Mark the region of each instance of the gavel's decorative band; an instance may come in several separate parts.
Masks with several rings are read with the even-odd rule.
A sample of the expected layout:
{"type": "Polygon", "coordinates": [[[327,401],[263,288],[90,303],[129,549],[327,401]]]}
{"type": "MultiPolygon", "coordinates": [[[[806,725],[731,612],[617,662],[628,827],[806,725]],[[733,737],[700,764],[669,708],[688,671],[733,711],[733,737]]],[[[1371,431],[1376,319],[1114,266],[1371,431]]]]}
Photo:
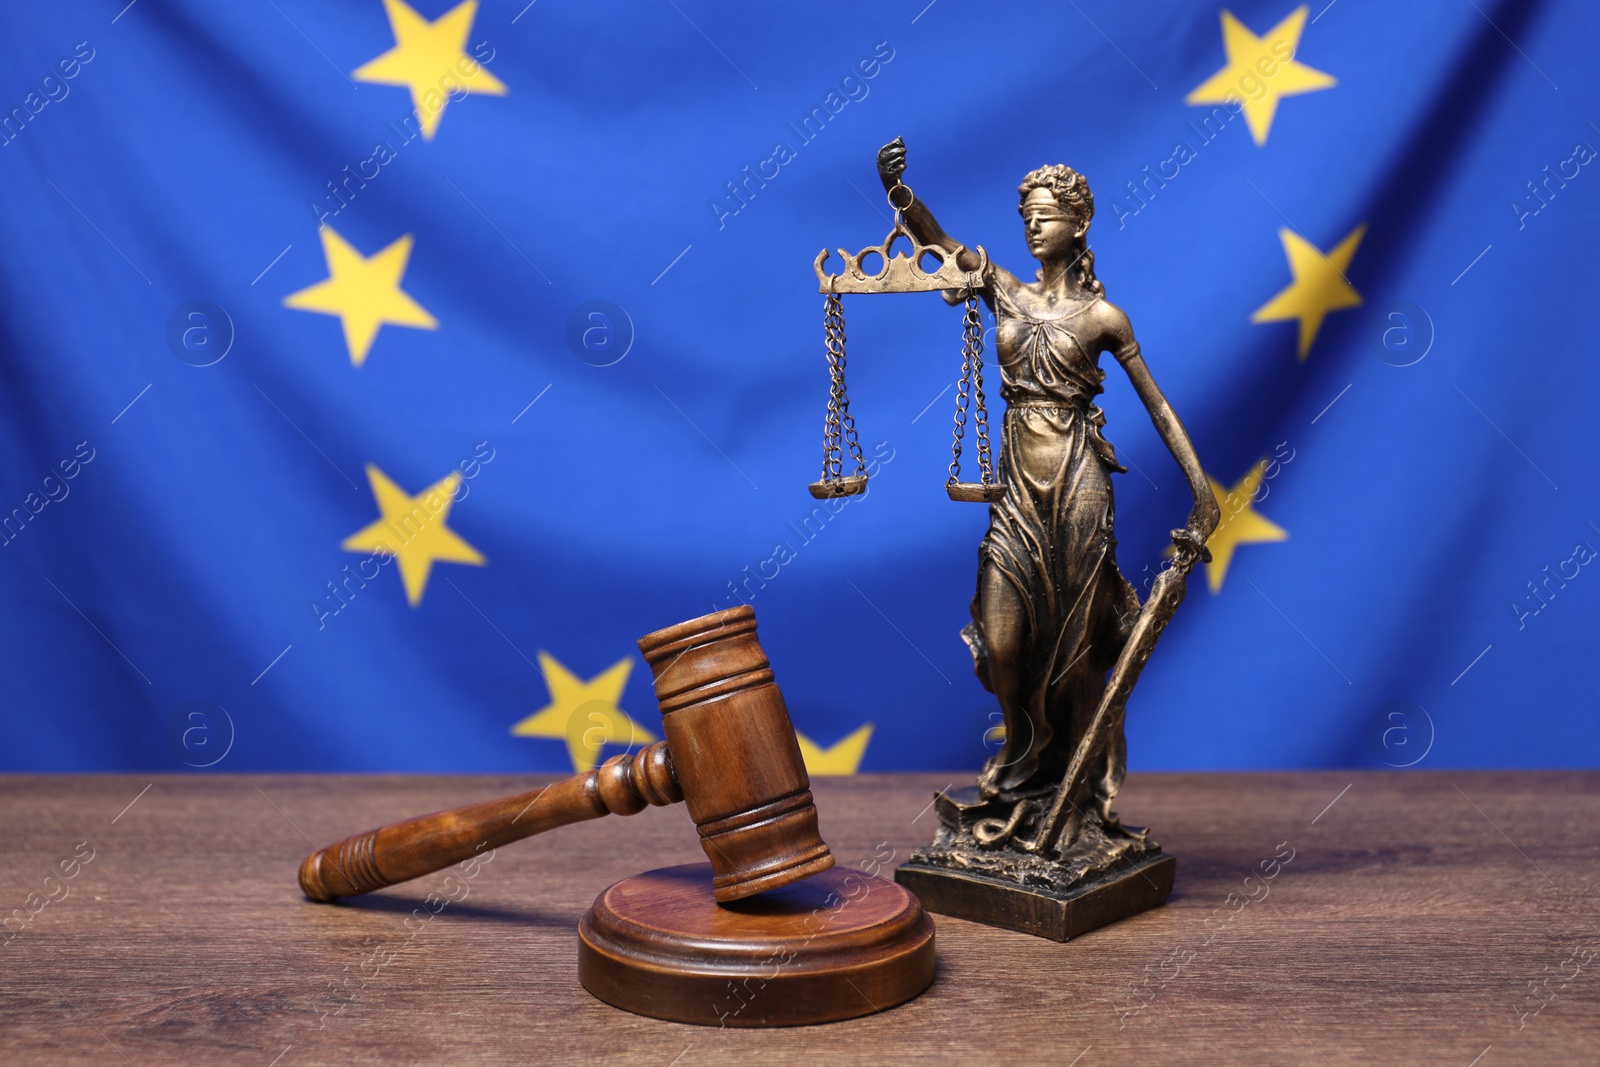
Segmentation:
{"type": "Polygon", "coordinates": [[[695,688],[682,690],[670,696],[657,696],[662,715],[696,704],[731,695],[742,690],[773,684],[774,678],[773,673],[769,667],[762,667],[715,680],[695,688]]]}
{"type": "Polygon", "coordinates": [[[803,789],[758,808],[698,826],[704,848],[713,859],[713,890],[718,899],[739,899],[829,868],[835,862],[828,847],[820,838],[816,811],[810,789],[803,789]],[[718,859],[727,861],[727,869],[718,859]]]}
{"type": "Polygon", "coordinates": [[[755,636],[757,627],[753,607],[742,605],[683,622],[650,634],[637,641],[641,653],[652,669],[656,695],[664,713],[697,701],[691,694],[703,687],[725,683],[742,674],[764,671],[771,682],[770,664],[755,636]]]}

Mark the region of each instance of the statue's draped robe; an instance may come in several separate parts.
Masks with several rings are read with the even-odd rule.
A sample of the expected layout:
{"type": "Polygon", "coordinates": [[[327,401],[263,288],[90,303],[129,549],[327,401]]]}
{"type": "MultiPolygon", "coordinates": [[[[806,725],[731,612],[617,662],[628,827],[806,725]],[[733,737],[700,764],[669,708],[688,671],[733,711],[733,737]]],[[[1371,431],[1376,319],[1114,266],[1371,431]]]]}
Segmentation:
{"type": "MultiPolygon", "coordinates": [[[[1017,304],[1018,280],[997,269],[988,290],[997,319],[996,347],[1007,408],[999,466],[1006,488],[1002,499],[990,507],[990,527],[981,544],[978,590],[972,605],[973,621],[961,633],[973,652],[978,679],[1001,699],[1007,737],[981,779],[986,793],[1008,800],[1055,790],[1104,690],[1106,672],[1113,666],[1140,607],[1137,594],[1116,568],[1110,471],[1124,471],[1100,431],[1105,416],[1091,401],[1101,392],[1105,373],[1073,328],[1086,332],[1088,306],[1081,305],[1054,319],[1026,312],[1017,304]],[[1016,610],[999,596],[987,604],[983,589],[999,575],[1016,592],[1024,618],[1021,626],[985,613],[1016,610]],[[992,640],[1007,640],[1014,653],[990,655],[992,640]],[[993,673],[1007,662],[1009,679],[993,673]]],[[[1125,768],[1125,742],[1120,724],[1097,762],[1086,769],[1095,802],[1088,806],[1107,821],[1125,768]]]]}

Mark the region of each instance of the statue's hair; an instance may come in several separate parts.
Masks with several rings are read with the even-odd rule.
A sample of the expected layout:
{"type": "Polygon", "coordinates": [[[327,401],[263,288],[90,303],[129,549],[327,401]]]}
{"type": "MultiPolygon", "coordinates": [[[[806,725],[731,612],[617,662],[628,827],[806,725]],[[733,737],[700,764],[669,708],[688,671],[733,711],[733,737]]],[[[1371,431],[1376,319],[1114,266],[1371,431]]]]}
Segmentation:
{"type": "MultiPolygon", "coordinates": [[[[1042,167],[1027,173],[1018,189],[1020,200],[1025,200],[1031,191],[1042,188],[1047,190],[1065,212],[1079,219],[1086,230],[1092,220],[1094,212],[1093,195],[1084,176],[1067,165],[1057,164],[1042,167]]],[[[1085,238],[1080,240],[1083,245],[1075,265],[1078,281],[1085,289],[1100,295],[1104,294],[1104,286],[1096,277],[1094,271],[1094,253],[1088,248],[1085,238]]]]}

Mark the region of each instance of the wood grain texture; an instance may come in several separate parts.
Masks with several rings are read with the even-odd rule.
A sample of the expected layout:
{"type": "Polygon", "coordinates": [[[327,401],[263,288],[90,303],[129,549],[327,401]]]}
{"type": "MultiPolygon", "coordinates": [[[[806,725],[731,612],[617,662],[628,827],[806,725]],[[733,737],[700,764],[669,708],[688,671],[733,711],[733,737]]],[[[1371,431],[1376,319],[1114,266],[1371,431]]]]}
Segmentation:
{"type": "MultiPolygon", "coordinates": [[[[502,849],[472,875],[458,868],[336,906],[306,903],[294,877],[306,850],[364,826],[533,788],[541,779],[293,776],[33,776],[0,778],[0,914],[38,912],[0,935],[0,1060],[9,1063],[251,1064],[368,1063],[613,1064],[651,1066],[911,1063],[1098,1064],[1416,1064],[1455,1067],[1596,1063],[1600,1044],[1600,773],[1323,773],[1130,776],[1117,808],[1178,858],[1177,884],[1169,904],[1063,944],[937,916],[938,977],[922,997],[885,1014],[790,1031],[713,1030],[628,1015],[595,1000],[577,983],[577,922],[605,886],[642,870],[703,860],[694,826],[680,806],[565,828],[502,849]]],[[[817,780],[821,831],[844,868],[898,863],[932,835],[931,793],[971,772],[817,780]]]]}

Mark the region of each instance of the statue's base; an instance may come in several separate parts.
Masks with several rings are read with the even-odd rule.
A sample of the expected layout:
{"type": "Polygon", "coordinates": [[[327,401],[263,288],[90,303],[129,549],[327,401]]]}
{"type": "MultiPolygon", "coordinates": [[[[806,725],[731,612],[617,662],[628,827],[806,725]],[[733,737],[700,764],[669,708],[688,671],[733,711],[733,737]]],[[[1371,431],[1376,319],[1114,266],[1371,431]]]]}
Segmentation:
{"type": "Polygon", "coordinates": [[[710,864],[695,864],[656,870],[624,879],[603,892],[579,924],[579,980],[596,998],[631,1012],[678,1022],[715,1026],[770,1027],[820,1023],[880,1013],[921,994],[934,979],[934,924],[911,892],[882,878],[835,867],[786,886],[720,906],[714,899],[710,864]]]}
{"type": "Polygon", "coordinates": [[[976,786],[941,790],[934,803],[941,824],[931,845],[917,850],[896,873],[896,881],[913,891],[927,910],[1063,942],[1166,902],[1173,886],[1176,862],[1141,830],[1106,821],[1094,813],[1075,831],[1072,846],[1063,853],[1031,850],[1022,843],[1037,838],[1046,794],[1017,801],[983,797],[976,786]]]}
{"type": "Polygon", "coordinates": [[[1138,857],[1132,864],[1091,876],[1067,889],[1022,884],[1002,878],[917,862],[916,858],[896,870],[896,881],[916,894],[926,910],[1062,942],[1165,903],[1173,889],[1176,857],[1158,851],[1138,857]]]}

